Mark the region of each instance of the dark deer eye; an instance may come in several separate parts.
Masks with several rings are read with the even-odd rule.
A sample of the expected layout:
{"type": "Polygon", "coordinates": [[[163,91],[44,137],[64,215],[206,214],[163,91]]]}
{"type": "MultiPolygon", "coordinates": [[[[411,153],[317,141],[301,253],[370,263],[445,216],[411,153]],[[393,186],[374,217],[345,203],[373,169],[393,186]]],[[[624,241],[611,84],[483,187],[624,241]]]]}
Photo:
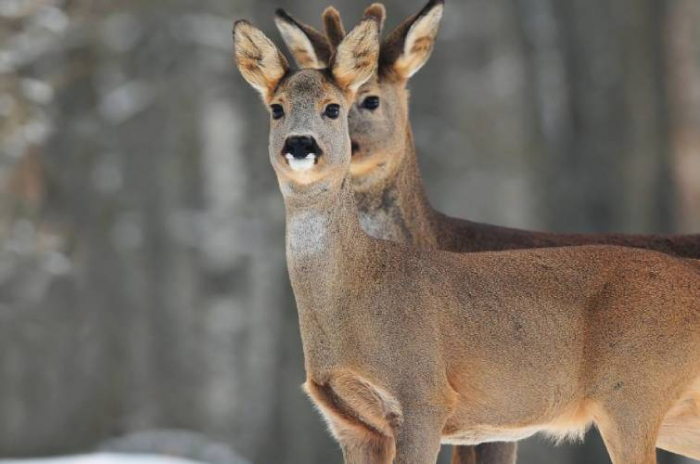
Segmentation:
{"type": "Polygon", "coordinates": [[[340,106],[337,104],[330,104],[325,108],[324,115],[332,119],[336,119],[339,117],[340,113],[340,106]]]}
{"type": "Polygon", "coordinates": [[[371,110],[374,110],[378,108],[380,103],[380,100],[378,96],[369,96],[363,100],[362,105],[363,108],[371,110]]]}
{"type": "Polygon", "coordinates": [[[277,120],[283,117],[284,115],[284,109],[282,105],[278,104],[272,104],[271,107],[272,115],[273,119],[277,120]]]}

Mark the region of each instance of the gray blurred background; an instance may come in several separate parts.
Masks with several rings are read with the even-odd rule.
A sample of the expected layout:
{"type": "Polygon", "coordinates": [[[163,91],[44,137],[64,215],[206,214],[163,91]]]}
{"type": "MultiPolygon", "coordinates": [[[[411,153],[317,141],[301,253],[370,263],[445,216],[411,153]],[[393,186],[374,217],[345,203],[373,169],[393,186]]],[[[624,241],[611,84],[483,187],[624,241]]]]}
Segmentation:
{"type": "MultiPolygon", "coordinates": [[[[299,387],[304,377],[297,317],[285,269],[282,202],[267,155],[268,114],[231,63],[231,20],[246,17],[279,41],[271,16],[278,6],[317,26],[326,0],[0,0],[0,456],[34,456],[85,451],[119,435],[154,429],[182,429],[228,445],[254,463],[340,463],[339,451],[299,387]]],[[[505,225],[559,231],[700,232],[700,2],[696,0],[449,0],[434,57],[411,81],[413,126],[431,201],[451,215],[505,225]]],[[[519,463],[609,462],[593,432],[584,445],[555,445],[537,437],[522,443],[519,463]]],[[[388,29],[419,9],[424,0],[388,0],[388,29]]],[[[334,0],[350,27],[369,1],[334,0]]],[[[667,455],[665,463],[690,463],[667,455]]]]}

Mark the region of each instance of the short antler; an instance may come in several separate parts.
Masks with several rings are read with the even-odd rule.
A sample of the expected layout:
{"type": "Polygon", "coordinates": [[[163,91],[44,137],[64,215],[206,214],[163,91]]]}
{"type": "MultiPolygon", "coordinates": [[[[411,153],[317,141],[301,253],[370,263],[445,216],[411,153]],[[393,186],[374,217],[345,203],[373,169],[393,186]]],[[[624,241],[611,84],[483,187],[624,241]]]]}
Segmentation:
{"type": "MultiPolygon", "coordinates": [[[[327,38],[331,47],[334,51],[342,41],[346,34],[340,13],[335,7],[329,6],[323,12],[322,17],[327,38]]],[[[370,18],[375,20],[379,26],[380,35],[384,24],[386,15],[386,10],[383,4],[378,3],[374,3],[366,8],[363,15],[364,19],[370,18]]]]}
{"type": "Polygon", "coordinates": [[[345,29],[339,12],[334,6],[329,6],[323,11],[322,17],[327,38],[333,50],[336,49],[346,35],[345,29]]]}

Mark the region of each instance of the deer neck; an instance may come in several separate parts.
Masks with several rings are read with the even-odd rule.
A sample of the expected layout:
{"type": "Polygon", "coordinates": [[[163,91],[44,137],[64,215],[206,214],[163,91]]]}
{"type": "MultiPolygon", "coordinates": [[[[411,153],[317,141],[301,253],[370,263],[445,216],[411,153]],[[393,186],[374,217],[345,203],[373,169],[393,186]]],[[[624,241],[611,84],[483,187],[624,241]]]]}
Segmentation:
{"type": "Polygon", "coordinates": [[[383,182],[365,189],[356,191],[355,195],[361,226],[372,237],[393,241],[413,244],[422,247],[436,247],[438,233],[436,225],[437,215],[429,203],[418,165],[416,149],[410,124],[407,123],[404,153],[397,153],[396,157],[402,160],[397,170],[383,182]]]}
{"type": "Polygon", "coordinates": [[[370,240],[360,227],[349,179],[344,179],[338,192],[324,192],[312,205],[295,204],[286,200],[286,240],[287,258],[290,276],[300,312],[310,308],[328,308],[333,295],[329,292],[343,287],[348,276],[356,275],[355,270],[356,266],[360,266],[370,244],[370,240]]]}
{"type": "Polygon", "coordinates": [[[352,324],[350,296],[365,276],[371,260],[371,238],[364,233],[359,222],[349,178],[344,180],[339,192],[324,194],[328,197],[312,206],[295,205],[286,200],[286,239],[287,261],[290,278],[296,300],[307,372],[322,372],[328,366],[338,362],[337,354],[346,350],[338,345],[343,339],[332,335],[349,331],[347,324],[352,324]]]}

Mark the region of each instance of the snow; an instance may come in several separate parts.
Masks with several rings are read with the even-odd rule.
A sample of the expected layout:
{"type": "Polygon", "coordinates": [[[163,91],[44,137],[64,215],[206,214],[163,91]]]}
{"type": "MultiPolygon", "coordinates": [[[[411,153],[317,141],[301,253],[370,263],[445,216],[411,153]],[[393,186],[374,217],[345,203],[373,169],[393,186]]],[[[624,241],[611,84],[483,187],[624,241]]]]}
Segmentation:
{"type": "Polygon", "coordinates": [[[194,461],[181,458],[149,454],[138,454],[106,453],[105,452],[90,454],[42,458],[22,459],[0,459],[0,464],[199,464],[198,461],[194,461]]]}

